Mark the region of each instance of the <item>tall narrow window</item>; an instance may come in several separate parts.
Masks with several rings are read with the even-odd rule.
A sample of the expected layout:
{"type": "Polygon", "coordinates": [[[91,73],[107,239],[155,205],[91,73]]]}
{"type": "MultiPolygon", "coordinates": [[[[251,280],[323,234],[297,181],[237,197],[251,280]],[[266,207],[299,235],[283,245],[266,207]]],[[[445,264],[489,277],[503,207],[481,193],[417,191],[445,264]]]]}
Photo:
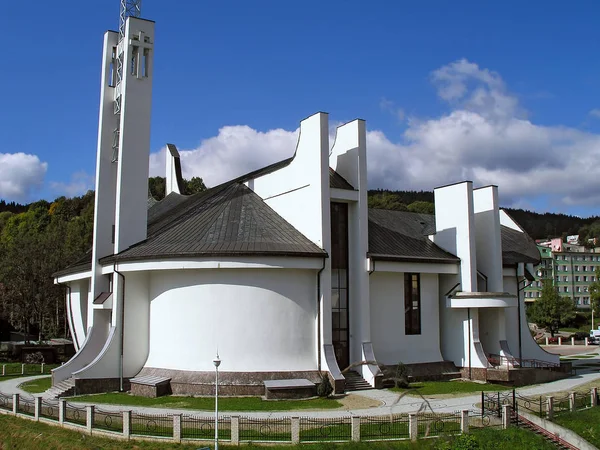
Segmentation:
{"type": "Polygon", "coordinates": [[[141,68],[142,66],[142,77],[148,77],[149,75],[149,55],[150,51],[148,48],[144,48],[143,50],[141,68]]]}
{"type": "Polygon", "coordinates": [[[117,49],[118,48],[114,47],[112,49],[110,66],[109,67],[109,87],[115,87],[117,78],[116,69],[117,49]]]}
{"type": "Polygon", "coordinates": [[[346,368],[350,365],[349,352],[349,313],[348,270],[349,266],[348,253],[348,205],[341,203],[331,203],[331,280],[332,334],[332,342],[337,362],[340,368],[346,368]]]}
{"type": "Polygon", "coordinates": [[[405,273],[404,277],[405,295],[404,301],[405,303],[405,335],[416,335],[421,334],[421,316],[420,311],[421,307],[420,292],[420,276],[416,273],[405,273]]]}

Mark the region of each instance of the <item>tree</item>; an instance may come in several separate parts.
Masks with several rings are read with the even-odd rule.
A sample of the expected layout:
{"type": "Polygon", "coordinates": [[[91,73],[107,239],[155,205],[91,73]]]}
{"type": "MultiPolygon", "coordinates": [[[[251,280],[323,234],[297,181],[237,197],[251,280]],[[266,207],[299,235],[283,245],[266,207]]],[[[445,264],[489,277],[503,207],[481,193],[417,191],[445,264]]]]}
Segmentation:
{"type": "Polygon", "coordinates": [[[574,303],[570,298],[560,296],[551,279],[543,279],[542,286],[541,297],[537,300],[527,309],[529,321],[535,323],[540,327],[546,328],[550,332],[552,337],[558,332],[560,327],[569,323],[575,316],[576,312],[574,303]]]}
{"type": "Polygon", "coordinates": [[[408,211],[417,213],[428,214],[435,214],[435,209],[433,202],[419,201],[415,201],[407,206],[408,211]]]}
{"type": "Polygon", "coordinates": [[[184,195],[190,195],[207,190],[207,188],[203,181],[203,179],[199,177],[192,177],[189,181],[184,179],[184,195]]]}

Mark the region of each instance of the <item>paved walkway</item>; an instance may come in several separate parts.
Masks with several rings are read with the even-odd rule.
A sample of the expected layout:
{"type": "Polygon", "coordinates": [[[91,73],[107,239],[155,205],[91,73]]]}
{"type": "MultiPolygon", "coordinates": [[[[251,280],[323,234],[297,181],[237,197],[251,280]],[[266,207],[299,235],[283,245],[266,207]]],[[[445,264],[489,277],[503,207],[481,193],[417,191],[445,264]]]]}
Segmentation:
{"type": "MultiPolygon", "coordinates": [[[[362,409],[298,411],[256,412],[224,412],[224,415],[241,415],[258,418],[300,416],[314,418],[321,418],[346,417],[350,415],[365,416],[386,415],[392,413],[409,413],[421,411],[448,412],[454,412],[460,410],[478,409],[475,405],[480,402],[481,397],[480,393],[446,398],[431,398],[415,396],[403,395],[385,389],[354,392],[353,394],[363,396],[380,401],[383,405],[366,409],[362,409]]],[[[517,393],[523,396],[530,396],[547,395],[554,392],[575,390],[578,386],[600,379],[600,353],[593,358],[574,361],[574,367],[590,364],[599,364],[599,367],[583,368],[577,370],[577,375],[569,378],[529,387],[517,388],[517,393]]],[[[126,409],[145,414],[170,414],[177,413],[201,416],[212,417],[215,412],[207,411],[195,411],[187,409],[182,409],[139,407],[119,405],[97,404],[102,410],[119,411],[126,409]]],[[[0,392],[7,394],[19,393],[25,395],[30,395],[18,387],[21,383],[43,377],[33,376],[11,379],[0,382],[0,392]]],[[[82,403],[72,402],[81,406],[82,403]]],[[[585,353],[591,353],[588,349],[585,353]]]]}

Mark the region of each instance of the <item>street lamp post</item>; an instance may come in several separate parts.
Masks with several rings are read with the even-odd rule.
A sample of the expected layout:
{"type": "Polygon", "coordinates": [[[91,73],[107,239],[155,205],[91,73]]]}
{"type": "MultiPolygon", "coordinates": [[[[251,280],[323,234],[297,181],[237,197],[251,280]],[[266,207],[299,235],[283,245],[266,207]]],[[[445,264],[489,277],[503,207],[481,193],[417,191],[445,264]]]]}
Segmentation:
{"type": "Polygon", "coordinates": [[[212,361],[215,367],[216,374],[215,383],[215,439],[214,437],[215,443],[215,450],[218,450],[218,369],[221,363],[217,352],[216,358],[212,361]]]}

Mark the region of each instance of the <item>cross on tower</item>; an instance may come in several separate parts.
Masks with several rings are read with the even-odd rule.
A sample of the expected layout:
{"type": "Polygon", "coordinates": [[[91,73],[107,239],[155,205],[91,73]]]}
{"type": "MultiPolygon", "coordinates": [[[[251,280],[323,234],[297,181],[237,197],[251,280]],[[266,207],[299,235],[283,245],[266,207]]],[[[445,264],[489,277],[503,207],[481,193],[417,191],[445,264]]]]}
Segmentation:
{"type": "Polygon", "coordinates": [[[131,65],[131,74],[134,75],[139,79],[148,77],[150,52],[153,45],[149,38],[143,31],[139,31],[137,35],[132,37],[129,41],[129,45],[133,46],[131,65]]]}

